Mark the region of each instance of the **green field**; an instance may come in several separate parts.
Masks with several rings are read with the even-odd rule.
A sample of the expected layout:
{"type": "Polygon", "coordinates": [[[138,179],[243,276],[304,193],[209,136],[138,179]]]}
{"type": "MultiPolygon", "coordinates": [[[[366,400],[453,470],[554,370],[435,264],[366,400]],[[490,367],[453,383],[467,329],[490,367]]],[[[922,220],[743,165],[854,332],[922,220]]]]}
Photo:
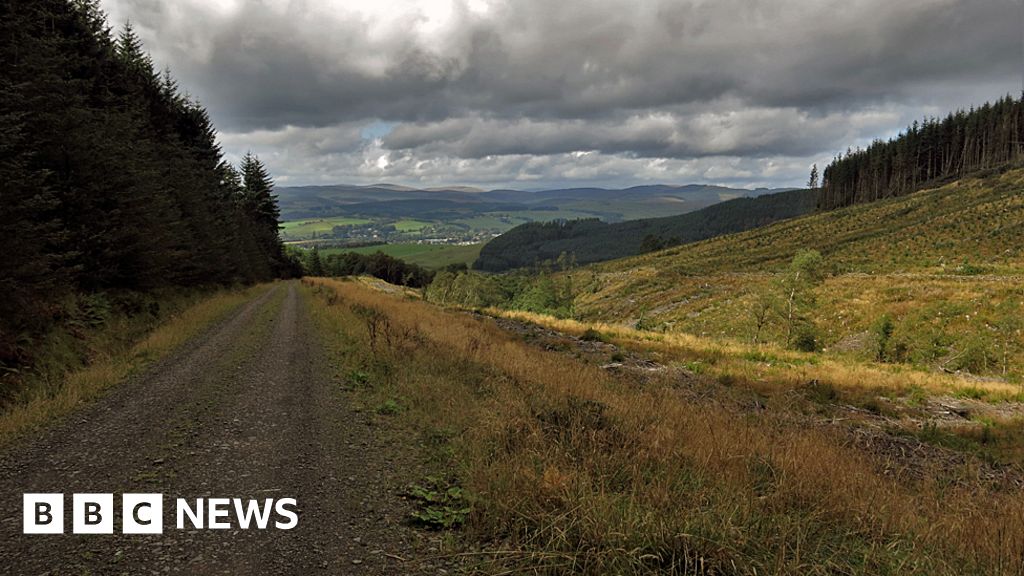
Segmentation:
{"type": "Polygon", "coordinates": [[[394,223],[395,229],[401,232],[417,232],[428,226],[430,226],[434,223],[426,221],[411,219],[402,219],[404,220],[399,220],[394,223]]]}
{"type": "Polygon", "coordinates": [[[315,234],[319,235],[330,233],[335,226],[356,225],[368,224],[372,222],[371,220],[357,218],[341,217],[329,217],[331,218],[299,220],[286,222],[282,223],[282,236],[296,238],[306,238],[315,234]]]}
{"type": "Polygon", "coordinates": [[[354,252],[362,254],[371,254],[377,252],[382,252],[396,258],[431,269],[438,269],[453,264],[459,264],[463,263],[470,265],[477,258],[483,244],[463,245],[400,244],[386,244],[381,245],[353,248],[327,248],[320,251],[322,256],[347,252],[354,252]]]}

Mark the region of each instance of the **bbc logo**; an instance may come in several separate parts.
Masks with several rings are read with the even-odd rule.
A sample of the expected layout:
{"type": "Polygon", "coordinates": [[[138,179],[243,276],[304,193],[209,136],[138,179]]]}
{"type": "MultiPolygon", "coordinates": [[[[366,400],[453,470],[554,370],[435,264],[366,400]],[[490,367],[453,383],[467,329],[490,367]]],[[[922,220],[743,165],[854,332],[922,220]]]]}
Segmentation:
{"type": "MultiPolygon", "coordinates": [[[[76,534],[114,534],[114,494],[73,494],[72,501],[72,531],[76,534]]],[[[44,494],[30,493],[24,494],[23,519],[23,533],[28,534],[63,534],[65,530],[64,519],[64,495],[57,493],[44,494]]],[[[161,534],[163,530],[163,494],[122,494],[122,534],[161,534]]]]}
{"type": "MultiPolygon", "coordinates": [[[[271,527],[283,530],[291,530],[297,526],[299,519],[296,498],[245,500],[238,498],[198,498],[191,501],[182,497],[173,501],[177,529],[204,529],[225,530],[236,527],[245,531],[251,527],[262,530],[271,527]]],[[[114,494],[85,493],[72,495],[72,532],[76,534],[113,534],[115,514],[114,494]]],[[[23,534],[61,534],[65,533],[64,516],[65,495],[57,493],[24,493],[23,520],[23,534]]],[[[163,534],[163,494],[122,494],[121,499],[121,533],[126,534],[163,534]]]]}

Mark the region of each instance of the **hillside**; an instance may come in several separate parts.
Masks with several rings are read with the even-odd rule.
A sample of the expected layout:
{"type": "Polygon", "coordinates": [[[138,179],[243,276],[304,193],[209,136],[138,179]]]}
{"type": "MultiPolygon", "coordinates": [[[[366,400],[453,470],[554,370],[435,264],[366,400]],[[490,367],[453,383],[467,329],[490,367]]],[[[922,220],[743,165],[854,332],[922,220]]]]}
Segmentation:
{"type": "MultiPolygon", "coordinates": [[[[692,534],[725,518],[732,523],[742,502],[756,503],[755,525],[801,540],[800,567],[771,567],[746,573],[802,573],[802,565],[839,566],[842,573],[1019,574],[1018,559],[1009,568],[957,560],[945,567],[929,565],[947,544],[917,545],[942,533],[958,546],[970,537],[948,527],[976,525],[1003,507],[976,505],[989,486],[1019,502],[1024,450],[1022,430],[1024,366],[1024,170],[1010,170],[896,198],[814,214],[707,241],[585,267],[504,274],[440,272],[424,295],[427,302],[476,311],[457,327],[448,317],[427,329],[420,303],[393,298],[391,320],[419,327],[428,338],[447,338],[445,351],[462,347],[473,361],[505,361],[519,374],[536,369],[546,374],[457,384],[445,406],[458,405],[460,415],[478,404],[461,400],[478,394],[491,403],[471,421],[500,422],[489,450],[474,452],[465,459],[482,469],[507,450],[536,470],[515,470],[516,477],[537,481],[504,505],[528,520],[526,494],[555,494],[535,509],[548,511],[552,501],[564,506],[565,531],[550,530],[550,513],[537,514],[537,531],[557,533],[545,549],[598,551],[610,564],[662,534],[692,534]],[[844,524],[838,515],[823,515],[826,499],[857,522],[901,512],[917,497],[940,512],[917,528],[899,529],[916,544],[870,544],[870,550],[901,550],[892,561],[864,554],[855,529],[808,546],[804,543],[844,524]],[[665,513],[712,472],[691,470],[720,456],[729,464],[714,467],[716,487],[747,477],[750,481],[735,497],[718,500],[699,487],[699,503],[665,513]],[[518,344],[563,357],[549,364],[512,355],[510,345],[475,332],[481,309],[518,344]],[[697,528],[662,529],[672,518],[689,518],[694,510],[715,510],[713,519],[697,528]],[[606,542],[641,525],[657,526],[639,542],[606,542]],[[546,393],[562,394],[559,407],[538,406],[532,382],[546,393]],[[806,437],[787,445],[791,433],[825,437],[841,448],[834,453],[806,437]],[[573,532],[585,513],[608,532],[573,532]],[[891,488],[859,484],[873,475],[896,481],[891,488]],[[636,483],[621,489],[622,470],[636,471],[636,483]],[[537,467],[533,462],[550,453],[566,460],[537,467]],[[492,415],[522,405],[526,418],[492,415]],[[592,473],[578,484],[596,489],[572,491],[574,475],[592,473]],[[931,491],[904,494],[886,505],[878,502],[900,490],[931,491]],[[536,432],[522,432],[530,418],[541,421],[536,432]],[[567,424],[577,426],[579,438],[560,432],[567,424]],[[591,495],[599,512],[583,512],[591,495]],[[581,360],[597,369],[581,376],[581,360]],[[622,394],[621,405],[603,394],[622,394]],[[950,501],[958,493],[972,505],[950,501]],[[856,550],[849,562],[840,550],[856,550]],[[785,509],[783,517],[761,517],[785,509]],[[651,457],[664,447],[666,457],[651,457]],[[645,398],[654,389],[665,394],[645,398]]],[[[411,411],[434,400],[453,379],[447,373],[428,383],[407,385],[415,376],[400,378],[398,397],[413,396],[411,411]]],[[[335,288],[353,311],[385,297],[361,296],[349,281],[335,288]]],[[[757,533],[747,525],[717,539],[700,535],[697,542],[728,542],[726,556],[734,551],[735,534],[757,533]]],[[[478,492],[507,496],[510,478],[478,492]]],[[[488,481],[513,467],[503,464],[498,472],[468,476],[488,481]]],[[[1000,564],[1013,546],[1006,540],[996,548],[1000,564]]],[[[760,553],[743,551],[735,556],[754,559],[760,553]]],[[[434,416],[446,426],[457,416],[434,416]]],[[[740,543],[766,541],[761,534],[740,543]]],[[[356,322],[352,313],[338,324],[356,322]]]]}
{"type": "Polygon", "coordinates": [[[330,347],[333,371],[350,376],[342,383],[349,402],[362,413],[379,414],[385,431],[402,430],[420,442],[433,477],[417,491],[437,506],[418,516],[442,527],[465,525],[467,536],[500,537],[493,562],[488,563],[489,539],[481,543],[483,565],[473,573],[687,574],[819,574],[818,565],[843,574],[1012,574],[1024,552],[1019,545],[1021,501],[1019,496],[1020,424],[1011,411],[1020,407],[1017,387],[985,383],[974,389],[966,378],[943,374],[926,377],[893,367],[865,368],[768,347],[741,347],[710,340],[516,314],[494,318],[430,306],[403,289],[376,281],[307,279],[302,288],[312,301],[311,312],[330,347]],[[992,393],[993,402],[950,400],[945,394],[992,393]],[[949,416],[949,404],[985,424],[949,416]],[[564,570],[551,570],[551,558],[565,558],[564,570]],[[957,441],[960,452],[939,447],[957,441]]]}
{"type": "Polygon", "coordinates": [[[575,258],[576,263],[585,264],[640,254],[661,247],[698,241],[724,234],[747,230],[808,213],[814,209],[817,194],[810,190],[794,190],[763,195],[755,198],[737,198],[682,215],[661,218],[643,219],[611,224],[594,219],[564,222],[524,224],[498,237],[486,245],[475,265],[477,269],[495,272],[531,266],[541,262],[557,259],[563,253],[575,258]]]}
{"type": "Polygon", "coordinates": [[[810,215],[742,233],[598,266],[604,270],[634,268],[655,263],[664,274],[670,271],[693,273],[763,269],[789,260],[799,248],[817,249],[844,271],[876,272],[927,268],[940,271],[966,259],[978,263],[996,264],[1017,261],[1024,250],[1024,170],[1017,169],[995,176],[967,179],[907,196],[810,215]]]}
{"type": "Polygon", "coordinates": [[[1021,276],[1024,262],[1024,170],[1013,170],[1001,175],[961,181],[902,197],[810,215],[751,231],[594,266],[572,273],[577,288],[575,310],[579,318],[750,341],[755,339],[783,341],[784,319],[769,316],[760,329],[756,315],[776,298],[792,257],[804,248],[820,251],[826,276],[820,284],[810,286],[804,314],[819,346],[834,354],[851,354],[869,358],[877,352],[876,329],[888,316],[895,359],[928,368],[959,369],[992,375],[1013,376],[1024,359],[1024,339],[1020,339],[1021,276]]]}

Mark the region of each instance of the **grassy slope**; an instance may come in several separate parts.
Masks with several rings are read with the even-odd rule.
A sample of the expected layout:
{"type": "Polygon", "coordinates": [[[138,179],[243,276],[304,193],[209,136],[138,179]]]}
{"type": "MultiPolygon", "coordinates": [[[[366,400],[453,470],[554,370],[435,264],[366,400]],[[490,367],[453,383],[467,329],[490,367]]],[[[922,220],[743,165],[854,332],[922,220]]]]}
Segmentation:
{"type": "Polygon", "coordinates": [[[949,273],[962,260],[995,266],[994,271],[1021,271],[1024,260],[1024,169],[988,179],[960,181],[934,190],[921,191],[912,195],[803,217],[742,233],[615,262],[597,268],[611,271],[656,266],[664,272],[700,273],[768,269],[788,261],[797,250],[808,247],[818,249],[845,271],[875,272],[917,270],[949,273]]]}
{"type": "Polygon", "coordinates": [[[404,244],[386,244],[382,245],[353,248],[328,248],[320,251],[321,255],[325,255],[349,252],[354,252],[364,254],[371,254],[379,251],[412,264],[416,264],[429,269],[438,269],[453,264],[471,264],[479,254],[482,244],[460,246],[456,245],[404,244]]]}
{"type": "MultiPolygon", "coordinates": [[[[989,350],[970,371],[1019,377],[1024,358],[1024,340],[1017,329],[1004,328],[1024,295],[1021,286],[1024,256],[1024,170],[984,180],[969,180],[905,197],[805,217],[743,233],[645,255],[592,266],[573,273],[578,290],[577,313],[584,320],[632,325],[642,317],[645,325],[654,329],[750,341],[755,329],[751,311],[758,296],[769,290],[779,272],[799,249],[813,248],[822,252],[833,275],[814,291],[816,299],[811,315],[829,352],[866,358],[870,351],[870,329],[884,313],[892,316],[896,325],[894,340],[908,346],[907,361],[931,369],[945,364],[954,369],[963,359],[952,358],[979,342],[989,350]]],[[[779,340],[779,327],[768,326],[769,337],[779,340]]]]}
{"type": "MultiPolygon", "coordinates": [[[[484,573],[677,574],[1013,574],[1024,557],[1024,517],[1019,496],[980,479],[973,465],[915,468],[849,442],[855,435],[801,413],[803,395],[786,389],[766,395],[665,369],[632,377],[539,343],[534,345],[476,316],[443,310],[398,294],[384,294],[355,281],[306,280],[306,289],[316,294],[313,312],[342,377],[364,407],[410,431],[445,484],[467,492],[472,505],[461,540],[481,538],[484,550],[473,556],[492,559],[484,573]]],[[[462,518],[461,501],[434,507],[441,518],[462,518]]]]}

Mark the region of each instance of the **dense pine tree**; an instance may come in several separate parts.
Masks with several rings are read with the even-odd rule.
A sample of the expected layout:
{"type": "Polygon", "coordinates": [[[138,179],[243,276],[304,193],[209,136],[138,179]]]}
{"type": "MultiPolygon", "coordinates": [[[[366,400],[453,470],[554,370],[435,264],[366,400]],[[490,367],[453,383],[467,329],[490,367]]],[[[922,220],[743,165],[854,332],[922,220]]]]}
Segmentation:
{"type": "Polygon", "coordinates": [[[131,26],[127,24],[114,40],[96,0],[0,0],[0,155],[0,243],[5,253],[0,263],[0,367],[19,362],[28,341],[60,316],[59,305],[68,294],[259,281],[296,270],[284,255],[277,233],[279,216],[269,174],[254,156],[246,157],[241,175],[225,161],[206,109],[181,94],[169,70],[159,74],[131,26]]]}
{"type": "Polygon", "coordinates": [[[279,237],[280,221],[280,212],[277,202],[277,196],[273,194],[273,183],[267,170],[257,156],[250,152],[243,158],[240,169],[242,185],[240,206],[250,223],[255,240],[265,254],[270,258],[277,272],[281,274],[288,265],[279,237]]]}
{"type": "MultiPolygon", "coordinates": [[[[0,261],[0,290],[4,296],[0,301],[0,318],[22,318],[29,323],[45,318],[47,300],[38,298],[38,294],[50,294],[52,299],[60,295],[62,286],[58,278],[64,273],[63,261],[56,249],[63,241],[57,212],[58,202],[56,196],[46,183],[45,174],[29,170],[32,155],[25,145],[24,122],[21,114],[13,113],[14,103],[22,98],[20,93],[5,77],[0,82],[0,137],[0,237],[4,253],[0,261]]],[[[17,362],[19,355],[13,333],[5,332],[0,323],[0,364],[17,362]]]]}
{"type": "Polygon", "coordinates": [[[270,230],[276,231],[279,224],[280,212],[277,203],[277,198],[273,193],[273,183],[265,167],[256,155],[250,152],[244,157],[240,168],[243,186],[242,208],[252,221],[270,230]]]}
{"type": "Polygon", "coordinates": [[[908,194],[941,180],[966,176],[972,172],[1005,166],[1024,158],[1024,100],[1007,96],[993,104],[986,104],[980,108],[952,113],[943,119],[929,118],[922,123],[916,122],[898,137],[886,142],[878,140],[865,150],[850,151],[834,160],[825,170],[818,205],[820,209],[829,209],[908,194]]]}
{"type": "Polygon", "coordinates": [[[319,252],[314,250],[306,256],[306,270],[310,275],[347,276],[370,275],[393,284],[419,288],[426,287],[434,277],[433,272],[380,252],[369,254],[361,254],[353,252],[334,254],[321,258],[319,252]]]}

